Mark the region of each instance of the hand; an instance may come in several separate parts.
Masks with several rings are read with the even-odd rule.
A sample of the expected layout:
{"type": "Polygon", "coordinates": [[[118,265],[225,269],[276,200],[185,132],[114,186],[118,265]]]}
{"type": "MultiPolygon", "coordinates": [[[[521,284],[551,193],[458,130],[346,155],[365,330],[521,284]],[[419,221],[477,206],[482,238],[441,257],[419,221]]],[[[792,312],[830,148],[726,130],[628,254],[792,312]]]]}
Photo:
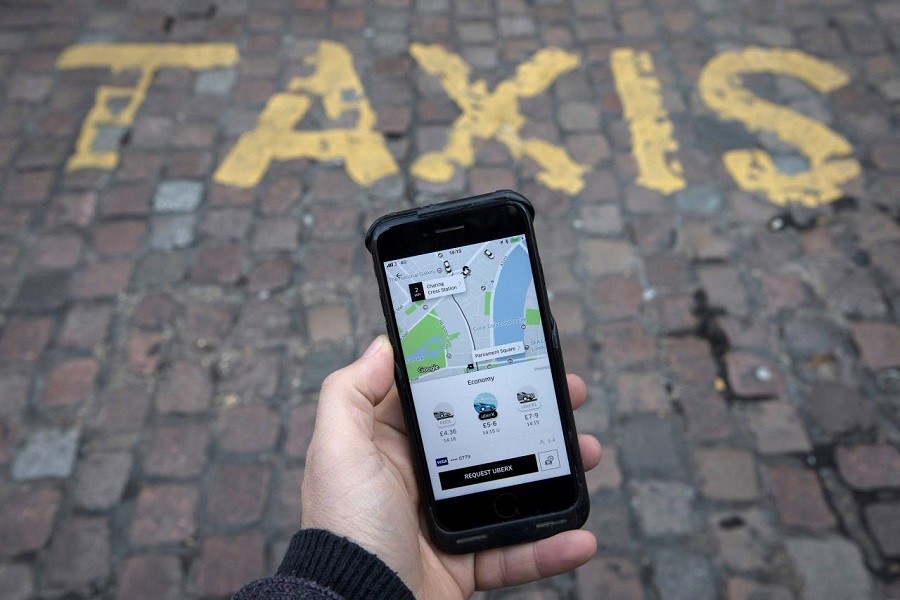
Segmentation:
{"type": "MultiPolygon", "coordinates": [[[[587,562],[597,550],[594,534],[583,530],[567,531],[537,542],[461,555],[445,554],[431,544],[419,506],[419,494],[398,394],[393,384],[393,356],[389,342],[384,335],[378,337],[359,360],[331,374],[322,385],[315,427],[307,456],[302,491],[302,528],[321,528],[345,537],[373,553],[395,570],[417,598],[467,598],[475,591],[521,584],[566,572],[587,562]]],[[[579,441],[584,468],[591,469],[600,462],[601,446],[593,436],[581,435],[579,441]]],[[[586,399],[586,386],[578,376],[567,376],[573,406],[580,406],[586,399]]]]}

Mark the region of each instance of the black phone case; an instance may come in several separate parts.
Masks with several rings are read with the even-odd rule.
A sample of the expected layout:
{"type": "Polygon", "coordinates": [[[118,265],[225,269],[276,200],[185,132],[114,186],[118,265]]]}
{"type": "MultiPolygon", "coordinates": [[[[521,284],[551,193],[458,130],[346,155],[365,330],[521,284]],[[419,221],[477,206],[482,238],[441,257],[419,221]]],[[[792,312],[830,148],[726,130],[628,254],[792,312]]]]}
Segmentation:
{"type": "Polygon", "coordinates": [[[459,554],[533,541],[551,536],[562,531],[580,528],[588,517],[590,505],[571,403],[565,383],[565,372],[556,323],[550,311],[540,259],[536,246],[535,288],[550,316],[551,334],[548,346],[555,381],[561,381],[568,410],[560,410],[576,477],[578,490],[576,502],[571,508],[559,512],[518,519],[463,531],[450,531],[443,529],[437,521],[428,494],[429,482],[419,430],[412,408],[413,404],[410,388],[405,378],[400,340],[396,328],[390,326],[390,307],[386,295],[387,286],[377,249],[377,237],[388,228],[437,214],[445,215],[474,208],[500,199],[520,204],[528,214],[528,235],[535,239],[533,226],[534,208],[524,196],[512,190],[499,190],[492,193],[441,203],[389,214],[378,218],[368,229],[365,240],[366,246],[373,258],[375,274],[379,284],[379,294],[389,335],[394,351],[395,380],[401,397],[405,423],[413,445],[412,452],[417,479],[424,501],[424,509],[429,526],[429,532],[435,545],[445,552],[459,554]]]}

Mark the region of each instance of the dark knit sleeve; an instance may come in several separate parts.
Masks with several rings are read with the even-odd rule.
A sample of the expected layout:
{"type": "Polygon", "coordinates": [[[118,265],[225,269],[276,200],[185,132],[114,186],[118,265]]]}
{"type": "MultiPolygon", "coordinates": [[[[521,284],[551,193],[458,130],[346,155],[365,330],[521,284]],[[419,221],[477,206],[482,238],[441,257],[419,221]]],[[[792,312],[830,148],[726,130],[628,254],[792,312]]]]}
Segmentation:
{"type": "Polygon", "coordinates": [[[259,580],[245,586],[234,596],[234,600],[250,600],[266,598],[282,600],[400,600],[414,600],[414,596],[397,574],[376,556],[356,544],[325,530],[310,529],[300,531],[294,535],[275,577],[259,580]]]}

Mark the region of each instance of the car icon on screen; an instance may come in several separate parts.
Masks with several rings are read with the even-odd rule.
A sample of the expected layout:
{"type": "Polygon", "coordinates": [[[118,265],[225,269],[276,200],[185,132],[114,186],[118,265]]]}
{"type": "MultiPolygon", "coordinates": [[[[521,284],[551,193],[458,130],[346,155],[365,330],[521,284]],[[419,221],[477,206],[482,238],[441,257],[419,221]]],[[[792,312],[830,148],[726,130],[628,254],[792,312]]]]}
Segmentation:
{"type": "Polygon", "coordinates": [[[443,263],[444,268],[446,272],[452,274],[452,268],[449,262],[450,261],[445,260],[443,263]]]}
{"type": "Polygon", "coordinates": [[[444,411],[436,411],[432,413],[437,420],[439,420],[452,418],[454,417],[453,413],[448,412],[444,411]]]}
{"type": "Polygon", "coordinates": [[[464,277],[468,277],[469,276],[471,272],[470,268],[466,265],[467,266],[463,266],[461,272],[464,277]]]}
{"type": "Polygon", "coordinates": [[[496,405],[488,403],[477,403],[473,406],[478,413],[482,413],[496,410],[496,405]]]}
{"type": "Polygon", "coordinates": [[[493,259],[494,255],[493,254],[489,249],[485,249],[484,252],[484,253],[489,259],[493,259]]]}
{"type": "Polygon", "coordinates": [[[517,399],[519,403],[523,404],[536,401],[537,399],[536,394],[523,391],[519,391],[517,394],[517,399]]]}

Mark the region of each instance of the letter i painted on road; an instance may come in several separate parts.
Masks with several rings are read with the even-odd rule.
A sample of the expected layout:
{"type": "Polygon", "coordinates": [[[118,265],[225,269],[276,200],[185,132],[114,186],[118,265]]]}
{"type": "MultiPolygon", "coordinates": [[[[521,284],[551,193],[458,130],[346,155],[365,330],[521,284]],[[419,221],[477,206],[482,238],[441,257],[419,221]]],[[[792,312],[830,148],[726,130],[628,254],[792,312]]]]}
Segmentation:
{"type": "Polygon", "coordinates": [[[638,166],[637,184],[668,195],[686,187],[681,163],[674,155],[680,147],[673,136],[673,126],[663,105],[659,80],[655,77],[652,56],[647,52],[638,52],[625,48],[613,50],[611,58],[611,66],[616,86],[623,108],[623,116],[629,125],[632,141],[632,151],[638,166]]]}
{"type": "Polygon", "coordinates": [[[798,149],[809,160],[810,170],[796,174],[788,174],[780,171],[769,154],[761,150],[731,150],[724,155],[725,166],[742,190],[764,193],[772,203],[783,206],[795,201],[809,208],[834,201],[843,195],[840,185],[861,175],[861,168],[848,141],[820,122],[757,97],[742,85],[741,74],[766,73],[797,78],[820,93],[828,93],[846,85],[850,79],[843,71],[821,60],[796,50],[760,48],[748,48],[740,51],[726,51],[711,59],[704,68],[700,76],[699,89],[702,100],[721,117],[740,121],[751,131],[766,131],[774,133],[781,141],[798,149]]]}
{"type": "Polygon", "coordinates": [[[541,139],[532,138],[522,139],[518,133],[528,120],[520,113],[518,99],[536,96],[546,90],[560,75],[577,67],[581,63],[577,56],[557,48],[542,49],[518,67],[513,77],[499,83],[492,92],[488,92],[485,80],[469,81],[470,67],[461,57],[439,46],[415,43],[410,46],[411,54],[426,72],[439,78],[441,85],[462,112],[450,129],[448,143],[443,150],[424,154],[413,165],[411,171],[414,176],[430,182],[445,182],[452,178],[455,168],[468,168],[474,163],[473,139],[495,139],[505,145],[515,160],[527,155],[542,169],[535,178],[549,188],[563,191],[571,195],[578,193],[584,186],[583,175],[588,168],[575,162],[564,149],[541,139]]]}
{"type": "Polygon", "coordinates": [[[288,92],[276,94],[269,99],[259,118],[255,129],[242,135],[215,172],[214,180],[218,183],[241,187],[253,187],[261,181],[271,162],[302,158],[326,161],[341,159],[349,177],[360,186],[369,187],[377,180],[400,171],[382,135],[375,130],[376,117],[353,65],[352,55],[344,45],[331,41],[321,41],[313,54],[304,60],[316,70],[308,77],[295,77],[288,83],[288,92]],[[299,131],[294,128],[306,115],[312,103],[311,96],[320,97],[328,119],[337,119],[346,112],[354,111],[358,114],[355,127],[326,129],[319,131],[299,131]]]}
{"type": "Polygon", "coordinates": [[[66,169],[71,170],[87,168],[112,169],[119,163],[118,151],[94,149],[100,127],[128,127],[132,125],[136,114],[143,102],[156,72],[163,68],[185,68],[195,70],[204,70],[234,66],[239,61],[239,52],[234,44],[151,44],[129,43],[98,43],[70,46],[57,59],[56,66],[60,69],[107,68],[114,73],[133,70],[140,74],[136,86],[104,85],[99,87],[94,104],[86,118],[76,144],[76,151],[67,162],[66,169]]]}

